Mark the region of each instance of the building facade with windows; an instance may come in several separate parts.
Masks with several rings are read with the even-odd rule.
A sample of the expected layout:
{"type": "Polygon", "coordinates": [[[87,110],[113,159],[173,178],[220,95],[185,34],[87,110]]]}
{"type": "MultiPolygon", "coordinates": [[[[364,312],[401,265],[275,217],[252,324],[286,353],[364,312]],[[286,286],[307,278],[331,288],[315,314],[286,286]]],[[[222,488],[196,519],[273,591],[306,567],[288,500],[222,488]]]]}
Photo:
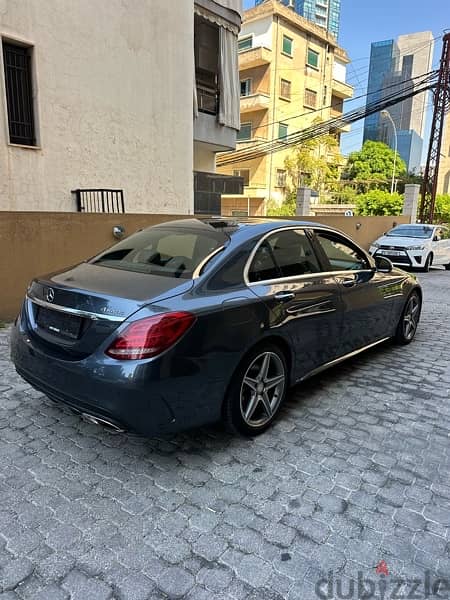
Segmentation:
{"type": "Polygon", "coordinates": [[[78,1],[73,3],[1,0],[0,18],[0,210],[35,210],[64,211],[83,210],[110,211],[124,207],[127,212],[154,212],[167,213],[220,212],[220,193],[241,190],[241,179],[218,176],[215,167],[215,153],[235,148],[239,125],[239,84],[237,58],[237,40],[241,23],[241,0],[168,0],[164,2],[120,0],[78,1]],[[119,206],[111,203],[110,189],[121,193],[119,206]],[[103,195],[85,196],[77,195],[80,191],[101,190],[103,195]]]}
{"type": "MultiPolygon", "coordinates": [[[[337,45],[335,38],[325,30],[300,16],[276,0],[267,1],[245,12],[239,40],[239,53],[241,129],[238,135],[237,150],[255,147],[262,142],[279,139],[289,141],[289,135],[311,125],[318,120],[324,121],[342,116],[344,101],[353,96],[353,88],[346,83],[346,69],[349,59],[345,51],[337,45]]],[[[252,160],[218,168],[221,173],[244,177],[244,193],[240,195],[227,195],[222,198],[222,213],[227,214],[263,215],[271,204],[280,204],[285,198],[287,180],[285,160],[293,150],[288,147],[284,150],[252,160]]],[[[343,131],[349,131],[348,126],[334,132],[338,138],[343,131]]]]}
{"type": "MultiPolygon", "coordinates": [[[[279,0],[281,3],[290,8],[300,15],[326,29],[338,39],[340,24],[341,0],[279,0]]],[[[266,0],[256,0],[255,4],[258,5],[266,0]]]]}
{"type": "MultiPolygon", "coordinates": [[[[367,103],[376,102],[406,91],[411,91],[412,87],[421,81],[421,76],[431,72],[434,46],[433,36],[430,31],[399,36],[397,40],[386,40],[372,43],[369,70],[367,97],[367,103]]],[[[426,121],[428,93],[424,92],[390,107],[389,112],[395,124],[399,154],[405,162],[410,172],[420,172],[426,121]]],[[[364,125],[364,140],[382,141],[391,147],[395,148],[395,134],[390,121],[383,118],[380,112],[366,117],[364,125]]]]}

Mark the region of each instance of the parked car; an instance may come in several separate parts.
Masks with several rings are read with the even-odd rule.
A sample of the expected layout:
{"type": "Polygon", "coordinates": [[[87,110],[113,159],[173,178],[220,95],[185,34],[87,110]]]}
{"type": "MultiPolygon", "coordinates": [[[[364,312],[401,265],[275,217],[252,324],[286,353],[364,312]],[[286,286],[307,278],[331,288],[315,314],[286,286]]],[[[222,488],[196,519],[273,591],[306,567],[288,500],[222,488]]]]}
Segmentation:
{"type": "Polygon", "coordinates": [[[279,410],[289,387],[343,360],[391,338],[406,345],[415,337],[423,295],[415,276],[393,268],[388,259],[374,259],[344,234],[315,223],[259,219],[242,221],[214,218],[181,220],[157,225],[136,233],[80,265],[32,280],[12,331],[11,352],[17,372],[37,390],[81,413],[89,422],[151,435],[173,432],[221,420],[232,430],[248,435],[260,434],[271,424],[279,410]]]}
{"type": "Polygon", "coordinates": [[[450,231],[448,227],[443,225],[409,224],[403,224],[395,227],[371,244],[370,250],[371,256],[383,256],[389,259],[395,265],[417,268],[427,273],[432,265],[442,265],[450,271],[450,231]]]}

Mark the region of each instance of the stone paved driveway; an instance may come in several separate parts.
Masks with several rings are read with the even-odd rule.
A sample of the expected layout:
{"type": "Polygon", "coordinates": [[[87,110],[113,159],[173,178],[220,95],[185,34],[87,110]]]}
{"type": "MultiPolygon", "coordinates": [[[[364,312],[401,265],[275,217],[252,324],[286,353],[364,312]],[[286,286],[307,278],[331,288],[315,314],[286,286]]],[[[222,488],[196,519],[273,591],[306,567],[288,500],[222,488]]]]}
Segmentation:
{"type": "Polygon", "coordinates": [[[355,586],[352,598],[357,598],[358,572],[394,593],[394,578],[426,578],[435,586],[438,574],[450,577],[450,303],[450,273],[437,270],[421,277],[425,293],[423,319],[416,343],[404,348],[385,346],[337,368],[294,390],[275,428],[254,441],[230,437],[214,427],[163,440],[147,440],[131,435],[112,435],[81,421],[78,417],[54,405],[19,379],[8,359],[8,330],[0,330],[0,599],[77,600],[175,598],[205,599],[288,599],[311,600],[316,598],[315,583],[332,571],[321,598],[341,597],[355,586]],[[378,575],[374,567],[384,559],[390,576],[378,575]]]}

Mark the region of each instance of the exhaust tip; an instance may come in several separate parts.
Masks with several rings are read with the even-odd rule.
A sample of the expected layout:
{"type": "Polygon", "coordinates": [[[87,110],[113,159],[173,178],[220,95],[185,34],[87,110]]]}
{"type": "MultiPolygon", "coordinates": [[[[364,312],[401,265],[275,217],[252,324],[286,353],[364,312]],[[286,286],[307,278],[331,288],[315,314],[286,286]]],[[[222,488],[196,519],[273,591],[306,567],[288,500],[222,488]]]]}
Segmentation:
{"type": "Polygon", "coordinates": [[[112,433],[116,433],[116,434],[125,432],[125,430],[119,427],[113,423],[105,419],[94,416],[83,412],[81,415],[82,419],[88,423],[95,425],[100,426],[112,433]]]}

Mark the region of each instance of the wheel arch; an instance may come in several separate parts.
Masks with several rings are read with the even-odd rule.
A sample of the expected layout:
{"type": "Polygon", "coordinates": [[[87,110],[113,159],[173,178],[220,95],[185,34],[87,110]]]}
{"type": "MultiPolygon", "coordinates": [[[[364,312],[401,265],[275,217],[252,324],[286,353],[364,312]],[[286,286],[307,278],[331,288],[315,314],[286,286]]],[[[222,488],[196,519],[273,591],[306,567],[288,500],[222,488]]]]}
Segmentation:
{"type": "Polygon", "coordinates": [[[223,412],[226,398],[230,387],[236,374],[242,363],[249,354],[265,344],[273,344],[277,346],[283,354],[287,365],[289,385],[292,385],[292,373],[293,359],[292,350],[288,342],[283,337],[276,335],[267,335],[247,348],[240,358],[230,377],[224,392],[221,411],[223,412]]]}

